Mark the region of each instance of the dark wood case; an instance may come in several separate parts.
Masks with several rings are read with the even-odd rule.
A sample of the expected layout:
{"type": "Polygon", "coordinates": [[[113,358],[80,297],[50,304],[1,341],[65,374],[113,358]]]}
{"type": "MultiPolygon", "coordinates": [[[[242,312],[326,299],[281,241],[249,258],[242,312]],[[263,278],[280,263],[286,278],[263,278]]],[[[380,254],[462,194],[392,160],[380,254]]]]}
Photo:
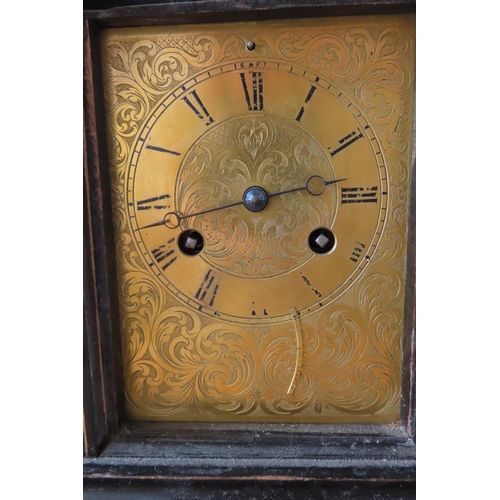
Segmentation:
{"type": "Polygon", "coordinates": [[[129,422],[125,419],[114,257],[114,250],[99,51],[99,30],[105,27],[210,22],[406,12],[415,12],[415,2],[402,0],[317,0],[313,2],[296,0],[172,1],[153,4],[129,0],[84,1],[84,364],[84,498],[292,498],[408,499],[415,497],[415,156],[413,151],[404,342],[402,409],[401,421],[394,424],[360,425],[166,423],[129,422]]]}

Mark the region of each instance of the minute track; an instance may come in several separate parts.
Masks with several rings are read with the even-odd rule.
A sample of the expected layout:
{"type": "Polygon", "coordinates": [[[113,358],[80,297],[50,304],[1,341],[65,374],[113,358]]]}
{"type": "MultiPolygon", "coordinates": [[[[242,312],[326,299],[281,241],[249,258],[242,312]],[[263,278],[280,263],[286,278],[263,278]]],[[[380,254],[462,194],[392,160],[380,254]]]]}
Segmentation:
{"type": "MultiPolygon", "coordinates": [[[[223,66],[223,71],[218,67],[196,76],[197,82],[192,79],[185,82],[180,93],[178,89],[167,98],[157,114],[151,117],[151,125],[147,123],[143,133],[146,144],[163,144],[175,151],[182,151],[182,156],[160,154],[142,158],[140,144],[131,166],[132,190],[138,199],[150,199],[152,189],[143,181],[150,176],[151,161],[155,162],[161,170],[161,176],[156,179],[172,197],[169,201],[176,212],[153,210],[141,211],[138,220],[131,229],[145,245],[154,267],[160,270],[158,277],[184,303],[189,299],[193,300],[196,290],[184,284],[186,266],[204,269],[213,268],[220,274],[222,286],[218,292],[216,316],[208,300],[208,293],[200,313],[236,323],[274,324],[286,321],[285,305],[279,301],[278,307],[269,307],[269,302],[256,302],[256,315],[250,316],[245,307],[235,305],[248,299],[255,289],[259,297],[258,280],[250,280],[239,293],[240,286],[220,263],[220,255],[224,258],[223,249],[228,248],[224,242],[233,231],[232,227],[242,219],[250,226],[268,220],[267,229],[283,206],[295,205],[285,233],[276,233],[279,239],[289,232],[292,240],[278,251],[289,254],[289,244],[303,242],[307,254],[281,264],[287,269],[301,269],[317,283],[322,283],[323,277],[315,274],[311,267],[325,267],[321,274],[333,276],[330,261],[341,253],[337,250],[322,254],[311,251],[307,238],[314,228],[321,227],[332,228],[331,224],[338,218],[340,225],[348,212],[340,213],[341,199],[341,189],[329,190],[327,186],[344,181],[350,185],[364,185],[358,175],[376,160],[374,156],[368,156],[368,141],[359,147],[349,147],[348,153],[336,156],[333,162],[328,150],[328,136],[344,137],[349,130],[355,132],[340,143],[334,145],[331,149],[344,145],[365,129],[367,122],[364,117],[360,120],[356,118],[358,111],[348,107],[348,98],[337,99],[338,91],[325,80],[308,71],[304,77],[302,69],[288,64],[268,63],[266,68],[263,62],[256,61],[223,66]],[[154,231],[163,224],[178,241],[180,230],[192,229],[201,233],[205,241],[205,248],[196,256],[185,256],[181,251],[176,262],[165,271],[160,267],[167,259],[158,264],[148,249],[155,248],[165,242],[165,230],[154,231]],[[249,173],[257,174],[257,165],[253,167],[251,158],[257,159],[268,146],[267,138],[282,136],[284,130],[290,130],[290,138],[305,134],[301,147],[297,150],[292,141],[282,140],[278,150],[278,156],[266,156],[279,164],[279,158],[295,154],[300,166],[295,173],[300,175],[286,176],[286,169],[279,168],[277,177],[259,178],[249,173]],[[245,136],[229,133],[227,123],[241,123],[248,139],[247,146],[256,148],[245,158],[239,157],[241,167],[250,169],[246,175],[245,185],[238,187],[229,173],[234,168],[219,162],[225,157],[225,137],[231,138],[229,144],[234,144],[245,136]],[[249,97],[253,96],[252,73],[261,73],[265,87],[266,97],[266,111],[249,110],[240,74],[245,73],[249,97]],[[172,135],[178,127],[172,128],[172,123],[181,124],[180,117],[194,117],[183,99],[185,95],[197,108],[202,116],[206,115],[193,94],[193,90],[216,119],[208,128],[206,121],[188,119],[189,126],[182,134],[172,135]],[[332,211],[326,220],[315,222],[302,236],[303,222],[298,226],[290,222],[295,216],[302,217],[311,208],[301,209],[302,204],[311,207],[328,206],[332,211]],[[246,205],[240,197],[249,187],[259,190],[266,189],[267,205],[255,205],[255,210],[247,208],[243,211],[237,207],[246,205]],[[276,113],[276,105],[284,95],[282,89],[286,87],[295,89],[297,106],[288,110],[286,116],[281,111],[276,113]],[[211,164],[222,167],[219,174],[221,180],[225,179],[225,187],[221,189],[211,182],[204,172],[210,173],[211,164]],[[264,123],[268,131],[274,130],[271,135],[259,135],[261,131],[249,132],[258,123],[264,123]],[[226,99],[234,104],[239,116],[234,118],[223,105],[226,99]],[[321,151],[324,156],[320,162],[312,164],[309,156],[312,151],[321,151]],[[220,139],[216,150],[207,150],[205,145],[214,136],[220,139]],[[301,104],[306,105],[301,124],[296,119],[301,104]],[[325,123],[319,124],[310,118],[319,114],[325,115],[325,123]],[[343,116],[330,131],[331,123],[326,117],[343,116]],[[301,267],[304,258],[313,264],[319,258],[317,264],[301,267]],[[357,163],[346,169],[344,158],[357,163]],[[237,289],[238,302],[231,301],[228,296],[234,294],[237,289]],[[311,137],[316,143],[315,150],[308,146],[311,137]],[[228,232],[221,237],[219,226],[228,232]],[[167,170],[162,164],[163,160],[169,162],[167,170]],[[197,156],[205,162],[204,166],[196,160],[197,156]],[[156,221],[151,214],[161,215],[156,221]],[[183,137],[193,137],[188,141],[182,141],[183,137]],[[277,135],[275,124],[281,126],[277,135]],[[334,108],[329,108],[329,103],[336,103],[334,108]],[[314,253],[311,262],[306,258],[314,253]],[[309,177],[302,175],[309,170],[309,177]],[[224,93],[218,93],[218,89],[224,89],[224,93]],[[198,186],[194,192],[190,186],[198,186]],[[218,241],[220,251],[216,253],[218,241]],[[203,177],[199,177],[200,167],[203,177]],[[278,190],[275,186],[284,186],[278,190]],[[293,193],[302,193],[301,197],[293,193]],[[261,313],[267,308],[267,314],[261,313]],[[229,199],[230,203],[223,202],[229,199]]],[[[272,270],[279,283],[283,282],[284,289],[297,289],[297,299],[291,299],[296,305],[298,315],[307,316],[325,308],[345,289],[339,278],[329,285],[322,285],[323,297],[304,293],[299,281],[289,285],[286,272],[272,270]],[[315,301],[321,300],[321,305],[315,301]]],[[[234,230],[235,241],[242,237],[242,245],[247,234],[234,230]]],[[[368,182],[376,184],[380,173],[370,170],[375,177],[368,182]]],[[[135,201],[129,210],[129,216],[139,208],[135,201]]],[[[338,235],[339,246],[344,243],[343,229],[338,235]]],[[[363,233],[359,238],[372,239],[370,234],[363,233]]],[[[370,219],[375,216],[375,211],[366,211],[370,219]]],[[[237,159],[239,154],[235,152],[231,158],[237,159]]],[[[278,219],[278,226],[286,219],[278,219]]],[[[356,272],[354,264],[349,272],[356,272]]],[[[269,260],[261,259],[263,266],[269,260]]],[[[374,135],[369,130],[369,139],[374,135]]],[[[242,141],[239,147],[245,147],[242,141]]],[[[337,229],[333,231],[337,238],[337,229]]],[[[376,146],[370,149],[381,149],[376,146]]]]}

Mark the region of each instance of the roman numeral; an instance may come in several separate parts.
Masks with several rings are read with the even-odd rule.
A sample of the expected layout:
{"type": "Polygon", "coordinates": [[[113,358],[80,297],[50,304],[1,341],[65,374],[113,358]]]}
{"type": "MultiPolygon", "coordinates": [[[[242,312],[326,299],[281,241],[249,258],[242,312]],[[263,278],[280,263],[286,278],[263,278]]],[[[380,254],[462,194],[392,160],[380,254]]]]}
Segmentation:
{"type": "Polygon", "coordinates": [[[203,281],[200,286],[195,296],[196,300],[203,301],[207,298],[209,306],[213,306],[214,301],[218,290],[219,286],[215,280],[216,279],[214,274],[212,274],[212,270],[209,270],[205,276],[203,281]]]}
{"type": "Polygon", "coordinates": [[[247,105],[249,111],[262,111],[264,108],[263,83],[262,72],[251,72],[252,84],[252,88],[250,93],[246,80],[245,73],[240,73],[241,82],[243,87],[245,98],[247,105]]]}
{"type": "Polygon", "coordinates": [[[341,204],[364,203],[377,203],[377,194],[378,186],[368,188],[360,187],[341,188],[341,192],[342,190],[341,204]]]}
{"type": "Polygon", "coordinates": [[[205,125],[208,126],[215,121],[212,118],[202,102],[197,94],[196,89],[189,94],[195,99],[196,103],[193,103],[187,96],[182,98],[182,99],[199,118],[204,121],[206,120],[205,125]]]}
{"type": "Polygon", "coordinates": [[[358,242],[356,242],[356,246],[354,247],[352,252],[351,255],[350,260],[356,263],[359,259],[361,257],[361,253],[366,249],[366,245],[362,243],[358,242]]]}
{"type": "Polygon", "coordinates": [[[338,141],[339,147],[331,152],[331,147],[328,148],[329,151],[332,157],[334,156],[364,136],[363,135],[358,129],[359,134],[357,136],[356,133],[358,132],[354,131],[352,132],[343,138],[338,141]]]}
{"type": "MultiPolygon", "coordinates": [[[[316,87],[312,85],[308,93],[304,102],[304,105],[306,105],[311,99],[316,89],[316,87]]],[[[300,122],[303,114],[305,110],[304,106],[302,106],[295,120],[299,122],[300,122]]]]}
{"type": "Polygon", "coordinates": [[[181,153],[166,149],[156,146],[148,145],[147,144],[146,149],[147,149],[170,154],[174,155],[179,156],[181,153]]]}
{"type": "Polygon", "coordinates": [[[152,209],[163,210],[171,207],[167,205],[163,202],[159,204],[153,204],[156,202],[161,202],[161,200],[170,198],[170,194],[166,194],[159,196],[139,201],[137,201],[137,210],[148,210],[152,209]]]}
{"type": "Polygon", "coordinates": [[[161,245],[161,246],[153,250],[152,253],[154,257],[158,264],[160,264],[163,271],[167,269],[177,258],[176,256],[168,260],[166,260],[174,254],[175,250],[169,248],[165,245],[161,245]]]}

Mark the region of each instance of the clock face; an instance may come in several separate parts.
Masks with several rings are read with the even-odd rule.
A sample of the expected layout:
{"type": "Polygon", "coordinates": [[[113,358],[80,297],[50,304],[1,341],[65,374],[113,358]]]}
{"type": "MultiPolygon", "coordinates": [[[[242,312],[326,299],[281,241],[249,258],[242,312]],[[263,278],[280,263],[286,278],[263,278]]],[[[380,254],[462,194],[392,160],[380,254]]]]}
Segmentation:
{"type": "Polygon", "coordinates": [[[299,421],[308,422],[379,422],[397,419],[399,403],[410,130],[408,123],[412,113],[413,17],[382,18],[392,26],[380,35],[380,19],[366,18],[231,25],[108,30],[103,39],[105,88],[108,99],[108,115],[122,331],[128,411],[131,418],[165,420],[299,421]]]}
{"type": "Polygon", "coordinates": [[[159,282],[185,304],[204,314],[244,324],[290,322],[290,309],[295,308],[299,315],[307,315],[327,305],[349,287],[363,271],[377,247],[383,227],[388,195],[387,174],[378,142],[368,122],[353,103],[331,84],[320,76],[283,63],[252,60],[212,67],[187,81],[164,99],[145,123],[131,154],[137,158],[129,172],[127,195],[128,219],[138,247],[159,282]],[[244,202],[244,194],[252,195],[254,191],[262,194],[264,202],[259,208],[244,202]]]}

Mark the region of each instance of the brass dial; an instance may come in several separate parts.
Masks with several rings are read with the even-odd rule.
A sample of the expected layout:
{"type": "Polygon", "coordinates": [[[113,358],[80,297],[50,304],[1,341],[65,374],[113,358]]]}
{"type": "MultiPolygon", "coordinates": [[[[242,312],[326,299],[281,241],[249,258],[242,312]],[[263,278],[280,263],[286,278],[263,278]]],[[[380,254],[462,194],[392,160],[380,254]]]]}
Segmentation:
{"type": "Polygon", "coordinates": [[[215,66],[189,80],[163,100],[142,129],[132,154],[138,158],[130,170],[127,193],[129,220],[138,245],[156,277],[181,301],[203,313],[241,323],[289,321],[289,307],[294,306],[302,316],[323,307],[349,287],[367,264],[377,245],[383,226],[388,193],[386,170],[377,140],[365,117],[337,88],[316,74],[281,63],[252,60],[244,63],[215,66]],[[336,242],[330,253],[322,254],[310,248],[309,235],[318,228],[327,228],[336,242]],[[263,210],[252,211],[242,203],[244,192],[253,187],[263,189],[270,199],[263,210]],[[203,238],[203,249],[195,255],[183,252],[178,238],[186,230],[194,230],[203,238]],[[346,178],[340,182],[325,186],[317,196],[305,187],[309,178],[327,181],[346,178]]]}
{"type": "Polygon", "coordinates": [[[412,16],[387,17],[381,19],[366,18],[231,25],[109,30],[103,38],[105,86],[109,100],[108,109],[120,297],[128,408],[131,419],[346,422],[394,420],[398,411],[406,237],[405,230],[412,89],[412,16]]]}

